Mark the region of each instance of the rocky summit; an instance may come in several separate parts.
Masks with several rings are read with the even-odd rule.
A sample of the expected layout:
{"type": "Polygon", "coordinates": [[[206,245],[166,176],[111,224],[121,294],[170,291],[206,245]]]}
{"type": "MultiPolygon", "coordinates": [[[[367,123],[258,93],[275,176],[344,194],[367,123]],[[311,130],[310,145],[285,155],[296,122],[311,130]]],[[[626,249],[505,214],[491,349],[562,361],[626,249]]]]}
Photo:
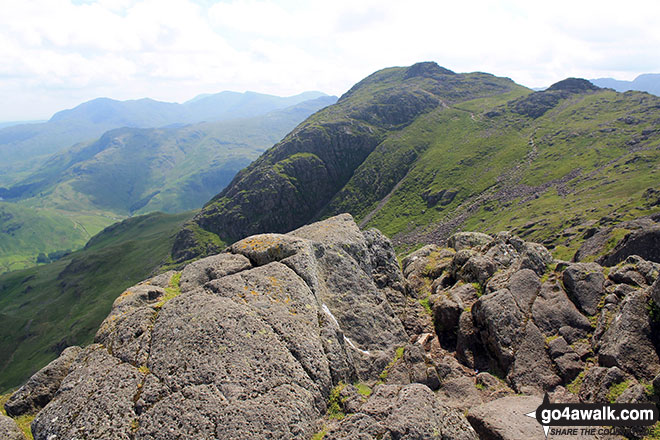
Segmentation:
{"type": "MultiPolygon", "coordinates": [[[[4,408],[10,416],[36,415],[31,428],[36,440],[73,439],[466,439],[521,439],[542,435],[541,425],[522,415],[535,410],[545,392],[556,402],[657,402],[660,388],[659,328],[660,265],[633,254],[614,266],[556,261],[546,248],[506,232],[493,235],[461,232],[450,237],[447,247],[430,244],[403,258],[400,268],[389,240],[376,230],[361,231],[350,215],[344,214],[282,234],[259,234],[238,241],[223,252],[186,265],[180,272],[170,271],[137,284],[120,295],[96,335],[95,343],[84,348],[70,347],[11,396],[4,408]]],[[[14,432],[11,418],[1,419],[6,432],[14,432]]],[[[630,438],[639,438],[644,432],[630,431],[630,438]]]]}

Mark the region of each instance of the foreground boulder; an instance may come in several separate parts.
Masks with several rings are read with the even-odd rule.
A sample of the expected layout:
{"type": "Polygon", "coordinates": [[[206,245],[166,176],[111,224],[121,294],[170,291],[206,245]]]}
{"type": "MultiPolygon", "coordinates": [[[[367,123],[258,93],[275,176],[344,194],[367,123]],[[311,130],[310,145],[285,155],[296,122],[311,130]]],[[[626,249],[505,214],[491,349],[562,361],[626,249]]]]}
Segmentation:
{"type": "Polygon", "coordinates": [[[0,437],[4,440],[27,440],[23,433],[12,418],[0,414],[0,437]]]}
{"type": "Polygon", "coordinates": [[[80,347],[69,347],[56,359],[43,368],[31,377],[19,390],[15,392],[5,404],[5,409],[8,415],[14,417],[20,416],[26,414],[32,414],[40,410],[50,402],[59,388],[63,379],[66,377],[74,360],[81,351],[80,347]]]}
{"type": "Polygon", "coordinates": [[[462,413],[444,410],[426,385],[390,385],[398,375],[406,382],[422,381],[437,388],[437,374],[418,346],[408,346],[409,337],[395,310],[407,304],[405,283],[389,241],[376,231],[360,232],[350,215],[342,215],[286,234],[263,234],[240,240],[225,253],[189,264],[181,273],[169,272],[130,288],[115,301],[113,309],[97,333],[96,343],[77,353],[54,398],[36,417],[32,425],[35,440],[63,438],[114,439],[164,439],[197,438],[240,439],[271,438],[309,439],[326,411],[331,390],[339,383],[376,383],[391,368],[392,376],[359,411],[393,436],[406,432],[409,439],[428,438],[430,427],[453,438],[476,439],[462,413]]]}
{"type": "Polygon", "coordinates": [[[366,404],[362,405],[358,413],[349,415],[336,426],[327,431],[323,438],[328,440],[361,439],[383,439],[422,440],[434,438],[460,440],[475,440],[479,438],[464,416],[457,410],[445,407],[439,403],[434,394],[425,386],[418,384],[406,385],[408,386],[381,385],[376,388],[373,395],[366,404]]]}

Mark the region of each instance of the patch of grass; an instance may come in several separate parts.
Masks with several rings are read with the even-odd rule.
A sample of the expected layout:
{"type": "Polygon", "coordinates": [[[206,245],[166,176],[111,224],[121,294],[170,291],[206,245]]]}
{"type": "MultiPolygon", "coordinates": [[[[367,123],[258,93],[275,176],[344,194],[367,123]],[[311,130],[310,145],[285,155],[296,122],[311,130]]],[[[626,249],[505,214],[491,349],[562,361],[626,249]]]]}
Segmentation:
{"type": "Polygon", "coordinates": [[[651,299],[648,304],[647,307],[650,319],[656,324],[660,324],[660,306],[657,304],[651,299]]]}
{"type": "Polygon", "coordinates": [[[478,390],[482,391],[485,390],[485,386],[481,383],[476,383],[475,386],[478,390]]]}
{"type": "Polygon", "coordinates": [[[24,434],[28,440],[33,440],[33,435],[31,431],[31,424],[34,419],[37,415],[26,415],[28,414],[17,417],[13,419],[24,434]]]}
{"type": "Polygon", "coordinates": [[[380,382],[384,383],[385,382],[386,382],[389,371],[396,362],[402,358],[404,353],[405,347],[400,347],[396,349],[394,358],[390,362],[384,369],[379,376],[380,382]]]}
{"type": "Polygon", "coordinates": [[[615,384],[610,387],[608,391],[607,398],[610,403],[615,403],[616,401],[623,393],[629,386],[629,382],[627,381],[620,382],[622,383],[615,384]]]}
{"type": "Polygon", "coordinates": [[[570,392],[574,394],[579,394],[584,378],[585,375],[587,370],[583,370],[571,383],[566,386],[566,389],[570,392]]]}
{"type": "Polygon", "coordinates": [[[327,415],[330,419],[341,420],[345,417],[345,413],[343,411],[343,403],[341,399],[341,392],[346,385],[341,383],[335,387],[331,390],[328,403],[327,415]]]}
{"type": "Polygon", "coordinates": [[[642,440],[660,440],[660,422],[659,422],[650,427],[648,432],[646,436],[642,438],[644,439],[642,440]]]}
{"type": "Polygon", "coordinates": [[[367,398],[372,394],[372,389],[367,385],[363,383],[357,383],[353,385],[356,387],[359,394],[364,397],[367,398]]]}
{"type": "Polygon", "coordinates": [[[316,433],[312,436],[310,440],[322,440],[327,433],[328,432],[324,429],[316,433]]]}
{"type": "Polygon", "coordinates": [[[471,283],[474,288],[475,288],[477,297],[481,297],[483,294],[483,288],[478,282],[475,282],[471,283]]]}
{"type": "Polygon", "coordinates": [[[429,301],[429,297],[425,297],[427,298],[420,299],[419,302],[423,307],[426,313],[431,316],[433,315],[432,309],[429,301]]]}
{"type": "Polygon", "coordinates": [[[169,284],[167,288],[165,288],[165,295],[161,299],[155,306],[156,308],[160,308],[167,302],[181,294],[180,285],[181,272],[175,272],[170,279],[169,284]]]}
{"type": "MultiPolygon", "coordinates": [[[[31,432],[31,423],[35,417],[35,415],[25,415],[17,417],[13,419],[24,434],[28,440],[33,440],[33,436],[31,432]]],[[[4,406],[11,396],[13,392],[9,392],[0,396],[0,414],[7,416],[4,406]]]]}

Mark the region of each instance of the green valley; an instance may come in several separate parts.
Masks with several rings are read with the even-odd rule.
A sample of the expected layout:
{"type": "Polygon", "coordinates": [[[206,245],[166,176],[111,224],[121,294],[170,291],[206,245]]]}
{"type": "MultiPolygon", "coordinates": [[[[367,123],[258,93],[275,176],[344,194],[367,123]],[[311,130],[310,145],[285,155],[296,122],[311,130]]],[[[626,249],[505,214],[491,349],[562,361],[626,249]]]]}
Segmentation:
{"type": "Polygon", "coordinates": [[[110,226],[92,238],[84,249],[72,253],[51,264],[0,275],[0,360],[0,391],[15,387],[48,362],[56,357],[62,349],[70,345],[91,343],[99,324],[107,314],[115,298],[126,288],[146,278],[167,260],[176,230],[194,214],[187,212],[175,215],[156,213],[135,217],[110,226]]]}

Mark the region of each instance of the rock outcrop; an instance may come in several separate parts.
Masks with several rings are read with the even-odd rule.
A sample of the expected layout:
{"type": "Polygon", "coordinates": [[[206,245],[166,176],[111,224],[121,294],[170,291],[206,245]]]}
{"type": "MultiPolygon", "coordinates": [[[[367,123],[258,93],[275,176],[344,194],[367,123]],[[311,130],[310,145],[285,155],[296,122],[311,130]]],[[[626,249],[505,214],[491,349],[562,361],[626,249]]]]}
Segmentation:
{"type": "Polygon", "coordinates": [[[536,410],[545,391],[561,402],[603,402],[614,399],[618,402],[657,402],[657,395],[647,386],[660,375],[658,344],[660,283],[656,264],[637,256],[629,256],[615,267],[605,268],[596,263],[569,263],[553,260],[542,246],[526,242],[506,232],[487,239],[479,235],[461,233],[447,240],[455,249],[447,249],[434,245],[423,248],[402,260],[404,273],[419,297],[430,303],[436,334],[428,344],[435,347],[427,352],[439,372],[440,382],[438,392],[446,404],[468,411],[471,424],[482,439],[513,439],[537,436],[540,428],[534,419],[523,420],[514,414],[536,410]],[[512,390],[527,396],[515,397],[512,390]]]}
{"type": "MultiPolygon", "coordinates": [[[[376,230],[362,232],[347,213],[283,234],[258,234],[236,242],[225,251],[142,282],[120,295],[97,333],[95,343],[85,348],[71,348],[37,374],[6,403],[10,415],[37,413],[32,425],[34,439],[80,438],[97,439],[250,439],[257,438],[326,439],[530,439],[543,432],[537,422],[522,415],[535,410],[545,392],[558,402],[657,402],[660,385],[659,322],[660,280],[656,264],[634,255],[607,270],[598,264],[554,261],[545,247],[524,241],[512,234],[458,234],[449,241],[456,249],[429,245],[404,258],[400,269],[390,242],[376,230]]],[[[629,435],[640,437],[642,429],[629,435]]]]}
{"type": "Polygon", "coordinates": [[[8,416],[0,415],[0,437],[4,440],[26,440],[26,438],[14,420],[8,416]]]}
{"type": "MultiPolygon", "coordinates": [[[[205,438],[233,439],[278,438],[302,439],[311,437],[326,411],[331,392],[338,384],[365,383],[375,387],[372,398],[337,428],[334,439],[354,430],[354,423],[379,433],[404,434],[406,439],[428,438],[428,433],[441,432],[452,438],[477,438],[462,413],[441,405],[427,385],[438,387],[438,374],[419,345],[412,345],[398,312],[407,308],[406,286],[389,241],[377,231],[361,232],[349,215],[340,215],[286,234],[263,234],[240,240],[223,253],[192,263],[179,272],[168,272],[128,289],[117,300],[97,334],[95,343],[83,349],[69,350],[53,364],[68,366],[57,392],[35,418],[32,427],[35,438],[146,439],[205,438]]],[[[19,394],[26,402],[36,400],[38,391],[27,386],[19,394]]],[[[40,371],[30,382],[45,374],[40,371]]]]}

